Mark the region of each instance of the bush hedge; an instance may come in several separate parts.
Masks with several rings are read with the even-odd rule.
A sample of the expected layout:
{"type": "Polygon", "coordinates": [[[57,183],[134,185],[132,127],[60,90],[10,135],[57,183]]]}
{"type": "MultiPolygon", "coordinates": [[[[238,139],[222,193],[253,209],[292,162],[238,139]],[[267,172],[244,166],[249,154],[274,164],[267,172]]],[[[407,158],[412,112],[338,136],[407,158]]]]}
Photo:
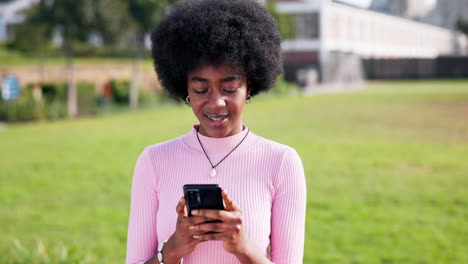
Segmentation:
{"type": "MultiPolygon", "coordinates": [[[[33,94],[33,85],[28,85],[20,88],[20,95],[15,101],[5,101],[0,98],[0,121],[13,122],[18,122],[40,120],[53,120],[67,118],[67,103],[68,91],[66,83],[42,83],[41,88],[42,100],[35,100],[33,94]]],[[[111,90],[110,97],[102,94],[97,94],[94,84],[83,82],[77,83],[78,111],[78,116],[87,116],[108,113],[110,109],[125,109],[129,104],[129,100],[130,82],[122,80],[110,80],[109,85],[111,90]]],[[[139,101],[140,105],[145,106],[157,104],[161,104],[163,100],[167,99],[166,95],[139,89],[139,101]]]]}

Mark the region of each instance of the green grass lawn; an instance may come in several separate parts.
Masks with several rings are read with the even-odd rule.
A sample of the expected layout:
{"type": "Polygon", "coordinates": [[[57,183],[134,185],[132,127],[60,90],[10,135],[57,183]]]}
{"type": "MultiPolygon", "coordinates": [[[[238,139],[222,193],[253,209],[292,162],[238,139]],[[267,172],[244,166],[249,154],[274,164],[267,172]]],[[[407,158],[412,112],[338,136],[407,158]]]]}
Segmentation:
{"type": "MultiPolygon", "coordinates": [[[[350,93],[321,95],[309,97],[259,97],[246,107],[244,122],[257,134],[293,146],[301,156],[305,167],[308,189],[306,239],[304,263],[404,264],[468,263],[468,111],[468,81],[399,82],[372,83],[366,89],[350,93]]],[[[196,120],[188,106],[166,106],[158,108],[112,116],[66,121],[6,126],[0,129],[0,263],[124,263],[131,179],[135,161],[145,146],[187,133],[196,120]],[[42,261],[31,262],[34,258],[42,261]]]]}
{"type": "MultiPolygon", "coordinates": [[[[0,46],[0,68],[7,68],[17,66],[26,66],[31,67],[39,64],[39,57],[31,55],[27,56],[17,52],[5,49],[0,46]]],[[[77,66],[102,65],[111,64],[115,65],[126,64],[130,64],[133,62],[133,58],[124,58],[102,57],[79,57],[74,59],[74,64],[77,66]]],[[[44,66],[65,66],[65,56],[60,56],[48,57],[46,56],[43,61],[44,66]]],[[[147,67],[153,67],[153,63],[149,56],[143,60],[143,64],[147,67]]]]}

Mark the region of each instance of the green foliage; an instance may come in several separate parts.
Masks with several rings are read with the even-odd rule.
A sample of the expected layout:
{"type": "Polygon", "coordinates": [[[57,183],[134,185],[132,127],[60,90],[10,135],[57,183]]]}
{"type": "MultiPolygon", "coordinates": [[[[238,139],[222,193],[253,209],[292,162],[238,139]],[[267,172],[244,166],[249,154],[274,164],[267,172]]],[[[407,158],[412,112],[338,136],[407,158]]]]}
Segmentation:
{"type": "Polygon", "coordinates": [[[468,37],[468,21],[467,21],[460,17],[460,19],[459,17],[456,23],[456,28],[462,32],[468,37]]]}
{"type": "Polygon", "coordinates": [[[155,92],[151,91],[147,91],[143,89],[140,89],[139,92],[139,104],[143,106],[152,105],[154,105],[160,99],[159,95],[155,92]]]}
{"type": "MultiPolygon", "coordinates": [[[[67,87],[65,83],[45,83],[41,85],[42,87],[42,96],[44,103],[43,111],[45,119],[54,120],[65,118],[67,115],[67,109],[66,105],[67,97],[67,87]]],[[[29,87],[32,88],[32,86],[29,87]]]]}
{"type": "MultiPolygon", "coordinates": [[[[3,121],[15,122],[22,121],[30,121],[46,119],[55,120],[65,118],[67,115],[66,100],[67,102],[67,89],[66,84],[62,83],[53,84],[51,83],[45,83],[41,85],[42,87],[42,101],[38,101],[34,100],[32,91],[34,87],[31,85],[21,88],[20,96],[17,100],[11,101],[6,101],[0,100],[0,120],[3,121]]],[[[78,94],[78,107],[80,116],[93,115],[98,113],[96,95],[94,86],[88,83],[81,82],[77,84],[78,94]]]]}
{"type": "Polygon", "coordinates": [[[65,102],[57,100],[56,100],[44,105],[44,115],[46,119],[53,120],[62,119],[67,117],[67,106],[65,102]]]}
{"type": "Polygon", "coordinates": [[[21,88],[20,91],[20,96],[16,100],[6,101],[0,99],[0,121],[7,121],[11,122],[24,121],[31,121],[41,119],[42,115],[41,109],[41,105],[34,100],[32,94],[31,88],[21,88]]]}
{"type": "Polygon", "coordinates": [[[84,116],[90,115],[94,115],[98,112],[97,105],[97,98],[95,86],[89,83],[83,82],[81,82],[77,84],[78,94],[78,107],[79,115],[84,116]]]}
{"type": "MultiPolygon", "coordinates": [[[[130,82],[125,80],[111,80],[109,83],[111,88],[112,94],[112,99],[111,97],[112,102],[118,105],[123,106],[127,106],[129,103],[130,86],[130,82]]],[[[154,104],[159,101],[158,93],[151,91],[147,91],[140,88],[139,91],[139,104],[144,105],[149,105],[154,104]]]]}
{"type": "Polygon", "coordinates": [[[3,42],[5,43],[0,43],[0,65],[14,65],[14,62],[19,61],[26,59],[22,53],[15,50],[10,49],[7,42],[3,42]]]}
{"type": "Polygon", "coordinates": [[[131,17],[136,23],[138,25],[138,29],[144,32],[148,32],[156,23],[161,17],[161,14],[164,14],[164,7],[162,3],[166,1],[150,0],[130,0],[129,3],[129,8],[128,10],[131,17]]]}
{"type": "Polygon", "coordinates": [[[267,2],[266,6],[268,9],[271,15],[274,17],[278,24],[278,29],[283,39],[294,39],[296,36],[296,22],[294,16],[291,15],[278,12],[277,7],[276,8],[278,0],[267,0],[267,2]]]}
{"type": "Polygon", "coordinates": [[[145,34],[149,32],[162,18],[166,13],[166,9],[171,5],[177,2],[179,0],[168,0],[164,1],[156,0],[129,0],[128,12],[133,21],[137,25],[137,29],[139,34],[145,34]]]}
{"type": "MultiPolygon", "coordinates": [[[[130,1],[118,0],[41,0],[24,10],[25,21],[14,26],[14,38],[7,41],[6,45],[9,51],[18,51],[23,54],[34,57],[42,61],[47,57],[61,55],[70,59],[76,56],[88,56],[92,55],[119,56],[125,57],[134,56],[142,57],[145,53],[144,44],[144,37],[158,22],[166,13],[168,6],[174,4],[177,0],[160,1],[156,0],[134,0],[130,1]],[[61,51],[52,45],[52,38],[58,34],[62,39],[61,51]]],[[[8,63],[3,57],[0,49],[0,61],[8,63]]]]}
{"type": "MultiPolygon", "coordinates": [[[[180,100],[176,100],[164,89],[156,93],[156,100],[157,104],[169,104],[182,103],[180,100]]],[[[186,102],[182,102],[184,103],[186,102]]]]}
{"type": "Polygon", "coordinates": [[[122,105],[128,105],[129,101],[130,88],[130,84],[129,81],[123,80],[112,80],[109,82],[111,87],[112,95],[112,101],[117,104],[122,105]]]}
{"type": "MultiPolygon", "coordinates": [[[[46,103],[51,103],[55,101],[57,101],[66,102],[67,96],[66,84],[64,83],[45,83],[41,85],[42,87],[42,95],[46,103]]],[[[29,86],[30,90],[33,86],[29,86]]]]}
{"type": "Polygon", "coordinates": [[[296,94],[300,93],[300,89],[295,83],[287,82],[284,78],[284,74],[281,74],[278,78],[278,80],[275,86],[271,91],[270,93],[274,94],[275,95],[279,95],[284,96],[296,94]]]}
{"type": "Polygon", "coordinates": [[[23,10],[23,14],[26,18],[24,22],[15,25],[14,28],[15,37],[9,42],[10,49],[18,50],[24,53],[31,53],[39,57],[43,56],[47,47],[50,42],[50,37],[53,31],[53,27],[47,24],[48,19],[47,14],[39,11],[44,3],[41,2],[28,9],[23,10]]]}
{"type": "Polygon", "coordinates": [[[124,46],[134,29],[131,18],[127,10],[129,5],[128,1],[104,0],[96,0],[92,2],[94,14],[94,18],[93,33],[100,36],[107,47],[116,47],[118,48],[124,46]]]}
{"type": "Polygon", "coordinates": [[[43,46],[52,39],[54,33],[59,32],[63,39],[63,45],[64,51],[67,56],[72,56],[74,46],[80,43],[86,43],[95,26],[96,18],[93,7],[93,1],[89,0],[52,0],[50,1],[42,0],[25,10],[24,14],[26,18],[24,23],[17,26],[16,30],[15,39],[19,47],[23,46],[29,49],[35,49],[43,46]]]}

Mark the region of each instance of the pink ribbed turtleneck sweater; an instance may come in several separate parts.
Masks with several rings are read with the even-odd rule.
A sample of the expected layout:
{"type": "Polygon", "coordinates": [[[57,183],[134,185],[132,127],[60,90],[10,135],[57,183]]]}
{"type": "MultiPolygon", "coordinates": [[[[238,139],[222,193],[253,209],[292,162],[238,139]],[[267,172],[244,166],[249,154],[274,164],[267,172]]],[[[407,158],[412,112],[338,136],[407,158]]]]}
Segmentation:
{"type": "MultiPolygon", "coordinates": [[[[154,256],[159,242],[168,239],[175,231],[177,215],[175,208],[183,192],[183,184],[220,184],[242,209],[246,234],[258,248],[275,263],[294,264],[302,263],[304,240],[306,197],[306,188],[303,167],[300,159],[295,150],[290,147],[262,138],[250,132],[242,144],[217,167],[217,175],[213,178],[209,176],[211,167],[196,137],[196,125],[191,132],[179,138],[147,147],[140,156],[137,162],[133,177],[127,247],[127,264],[141,263],[154,256]],[[271,252],[267,251],[271,244],[271,252]]],[[[221,241],[208,241],[198,245],[192,253],[184,257],[184,264],[219,263],[239,263],[235,256],[224,251],[221,241]]],[[[214,165],[220,160],[240,142],[249,130],[245,129],[236,135],[223,138],[211,138],[199,135],[201,142],[214,165]]]]}

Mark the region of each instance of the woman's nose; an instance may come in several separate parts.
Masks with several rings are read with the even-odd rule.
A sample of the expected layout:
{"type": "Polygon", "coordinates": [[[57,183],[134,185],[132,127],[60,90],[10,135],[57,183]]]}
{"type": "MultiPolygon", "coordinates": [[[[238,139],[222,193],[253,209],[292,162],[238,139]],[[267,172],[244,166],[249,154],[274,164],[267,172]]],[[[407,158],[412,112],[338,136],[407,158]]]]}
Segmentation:
{"type": "Polygon", "coordinates": [[[218,92],[213,92],[210,94],[209,101],[210,105],[216,107],[222,107],[226,105],[225,99],[224,99],[223,95],[218,92]]]}

